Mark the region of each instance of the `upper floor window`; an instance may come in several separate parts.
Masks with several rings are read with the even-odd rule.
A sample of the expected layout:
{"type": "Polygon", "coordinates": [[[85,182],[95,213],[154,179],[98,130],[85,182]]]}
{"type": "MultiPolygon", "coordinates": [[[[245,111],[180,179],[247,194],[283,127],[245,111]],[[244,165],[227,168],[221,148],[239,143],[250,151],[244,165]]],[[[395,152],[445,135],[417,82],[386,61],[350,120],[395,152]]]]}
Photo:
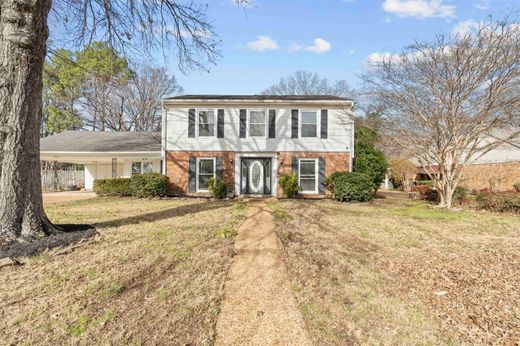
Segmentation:
{"type": "Polygon", "coordinates": [[[211,137],[215,136],[215,112],[212,110],[202,110],[198,112],[198,133],[199,137],[211,137]]]}
{"type": "Polygon", "coordinates": [[[315,111],[302,111],[301,114],[301,137],[317,137],[318,119],[317,112],[315,111]]]}
{"type": "Polygon", "coordinates": [[[265,137],[266,135],[266,112],[262,110],[261,111],[255,110],[254,111],[250,111],[249,122],[249,135],[252,137],[265,137]]]}

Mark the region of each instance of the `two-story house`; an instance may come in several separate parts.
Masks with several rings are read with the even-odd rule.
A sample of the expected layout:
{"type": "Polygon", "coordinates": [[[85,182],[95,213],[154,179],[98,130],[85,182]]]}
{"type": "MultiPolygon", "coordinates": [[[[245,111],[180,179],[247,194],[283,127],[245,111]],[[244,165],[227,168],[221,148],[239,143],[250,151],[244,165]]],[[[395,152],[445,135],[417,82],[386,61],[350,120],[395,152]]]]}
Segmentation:
{"type": "Polygon", "coordinates": [[[163,173],[169,176],[172,192],[182,195],[208,194],[208,181],[213,176],[222,178],[236,195],[266,195],[283,196],[277,178],[293,171],[297,173],[302,195],[325,195],[324,178],[334,172],[351,170],[354,150],[354,124],[352,114],[353,101],[334,96],[250,96],[187,95],[168,98],[163,101],[163,173]]]}

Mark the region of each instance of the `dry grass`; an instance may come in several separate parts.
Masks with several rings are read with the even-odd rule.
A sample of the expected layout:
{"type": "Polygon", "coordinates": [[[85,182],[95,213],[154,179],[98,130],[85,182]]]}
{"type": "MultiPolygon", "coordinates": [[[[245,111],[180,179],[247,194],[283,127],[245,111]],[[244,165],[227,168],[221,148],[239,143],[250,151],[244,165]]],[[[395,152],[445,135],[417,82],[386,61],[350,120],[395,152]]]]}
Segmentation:
{"type": "Polygon", "coordinates": [[[514,344],[520,341],[520,217],[468,211],[448,212],[429,208],[425,203],[410,201],[398,194],[390,194],[369,204],[344,204],[332,201],[282,201],[270,205],[278,216],[278,233],[285,246],[288,267],[293,276],[293,287],[312,338],[316,344],[360,344],[514,344]]]}
{"type": "Polygon", "coordinates": [[[68,254],[58,255],[58,249],[45,252],[39,256],[25,260],[24,266],[1,269],[0,276],[0,338],[2,344],[47,344],[51,345],[82,344],[209,344],[215,339],[215,325],[223,292],[224,281],[231,261],[234,231],[245,214],[245,205],[231,202],[210,202],[194,200],[148,200],[98,198],[46,207],[48,214],[55,223],[95,223],[100,234],[94,240],[68,254]]]}

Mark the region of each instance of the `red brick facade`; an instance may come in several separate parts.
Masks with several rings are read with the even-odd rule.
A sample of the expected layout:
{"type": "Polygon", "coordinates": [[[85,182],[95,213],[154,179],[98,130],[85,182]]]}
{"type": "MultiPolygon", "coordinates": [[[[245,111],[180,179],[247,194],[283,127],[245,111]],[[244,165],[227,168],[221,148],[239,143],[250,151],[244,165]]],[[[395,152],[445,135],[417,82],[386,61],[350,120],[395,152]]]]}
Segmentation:
{"type": "Polygon", "coordinates": [[[227,185],[232,188],[234,187],[235,176],[234,165],[235,153],[227,151],[225,152],[209,151],[184,151],[180,152],[174,151],[168,151],[166,158],[166,170],[165,174],[169,177],[171,192],[178,195],[185,195],[189,194],[188,188],[189,180],[189,157],[223,157],[223,178],[227,185]]]}
{"type": "MultiPolygon", "coordinates": [[[[215,151],[168,151],[166,157],[166,174],[169,178],[171,191],[175,194],[182,195],[186,195],[190,194],[188,190],[189,178],[189,157],[223,157],[223,178],[227,185],[233,190],[235,186],[235,153],[228,151],[223,152],[215,151]]],[[[350,157],[348,152],[344,152],[340,153],[336,152],[332,153],[322,152],[277,152],[278,168],[277,172],[278,176],[289,174],[292,169],[292,161],[293,157],[302,158],[325,158],[325,174],[327,176],[337,171],[349,171],[350,157]]],[[[280,187],[278,184],[277,189],[278,196],[284,196],[280,187]]]]}

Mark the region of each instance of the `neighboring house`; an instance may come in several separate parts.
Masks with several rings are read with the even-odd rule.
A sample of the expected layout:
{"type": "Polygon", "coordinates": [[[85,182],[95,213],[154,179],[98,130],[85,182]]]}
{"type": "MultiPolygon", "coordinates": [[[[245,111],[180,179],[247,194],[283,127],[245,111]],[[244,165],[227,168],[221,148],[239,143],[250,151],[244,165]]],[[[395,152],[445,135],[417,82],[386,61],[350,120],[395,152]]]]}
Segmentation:
{"type": "Polygon", "coordinates": [[[282,191],[277,178],[293,171],[297,173],[302,195],[325,195],[324,177],[336,171],[351,171],[354,148],[354,124],[352,114],[353,101],[335,96],[243,96],[187,95],[164,99],[163,104],[163,140],[164,174],[169,176],[172,192],[181,195],[204,195],[208,193],[208,182],[211,177],[221,177],[236,195],[267,195],[282,196],[282,191]]]}
{"type": "Polygon", "coordinates": [[[133,174],[152,172],[161,172],[161,134],[152,132],[102,132],[80,131],[66,131],[40,140],[40,150],[41,160],[85,164],[85,189],[89,190],[93,188],[94,179],[129,177],[133,174]]]}
{"type": "Polygon", "coordinates": [[[512,190],[514,184],[520,182],[520,138],[505,142],[499,147],[490,151],[467,165],[463,173],[462,185],[474,190],[488,189],[496,191],[512,190]]]}
{"type": "MultiPolygon", "coordinates": [[[[506,142],[496,148],[491,150],[485,154],[470,161],[463,171],[462,179],[460,184],[472,190],[477,190],[488,189],[494,191],[501,191],[512,190],[514,184],[520,182],[520,137],[506,142]]],[[[418,164],[418,171],[417,180],[428,180],[429,178],[425,169],[418,164]]],[[[487,136],[486,141],[496,141],[498,137],[494,136],[487,136]]],[[[436,172],[436,166],[431,166],[430,171],[436,172]]]]}

